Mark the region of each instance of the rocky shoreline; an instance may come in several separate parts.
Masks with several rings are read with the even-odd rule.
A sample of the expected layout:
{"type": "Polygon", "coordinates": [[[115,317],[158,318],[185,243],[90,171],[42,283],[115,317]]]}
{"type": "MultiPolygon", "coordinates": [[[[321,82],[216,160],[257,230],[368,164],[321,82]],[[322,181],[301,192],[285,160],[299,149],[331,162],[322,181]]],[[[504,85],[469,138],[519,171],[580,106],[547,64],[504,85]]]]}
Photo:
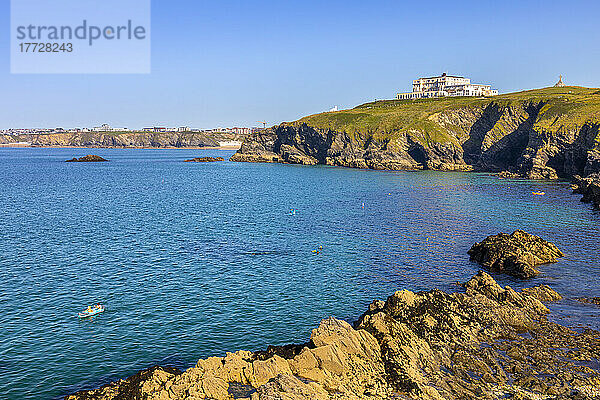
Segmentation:
{"type": "Polygon", "coordinates": [[[543,304],[562,298],[554,290],[544,285],[516,291],[509,287],[502,288],[486,272],[480,272],[455,293],[433,290],[426,292],[398,291],[385,301],[374,301],[354,325],[331,317],[324,320],[313,330],[309,341],[302,345],[272,346],[261,352],[240,351],[199,361],[195,366],[183,372],[169,368],[155,367],[95,390],[78,392],[65,398],[68,400],[249,399],[253,400],[400,399],[534,399],[557,398],[591,399],[600,397],[600,332],[589,330],[575,331],[547,320],[549,309],[543,304]]]}
{"type": "Polygon", "coordinates": [[[600,173],[596,173],[591,175],[586,178],[582,178],[577,175],[574,178],[573,190],[574,194],[582,194],[583,196],[581,201],[586,202],[593,203],[596,208],[600,208],[600,173]]]}

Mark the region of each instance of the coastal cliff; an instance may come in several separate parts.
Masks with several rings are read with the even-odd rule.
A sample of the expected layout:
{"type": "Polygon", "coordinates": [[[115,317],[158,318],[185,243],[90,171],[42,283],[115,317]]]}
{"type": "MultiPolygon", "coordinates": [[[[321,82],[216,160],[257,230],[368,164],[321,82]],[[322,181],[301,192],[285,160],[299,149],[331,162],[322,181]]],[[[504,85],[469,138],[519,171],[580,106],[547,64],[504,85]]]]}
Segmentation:
{"type": "Polygon", "coordinates": [[[557,300],[562,297],[549,287],[542,285],[517,292],[509,287],[502,288],[487,273],[479,272],[456,293],[447,293],[437,290],[425,292],[398,291],[385,301],[374,301],[354,326],[332,317],[324,320],[313,330],[309,341],[302,345],[271,346],[264,352],[240,351],[202,360],[186,371],[157,367],[142,371],[131,377],[91,391],[83,391],[66,397],[67,400],[133,400],[202,399],[225,400],[235,399],[260,400],[423,399],[427,400],[483,398],[488,399],[597,398],[600,394],[600,355],[600,333],[592,330],[575,331],[549,321],[547,317],[549,310],[543,303],[557,300]]]}
{"type": "Polygon", "coordinates": [[[230,160],[234,161],[290,163],[312,165],[318,164],[388,170],[410,170],[421,169],[499,172],[507,171],[522,177],[541,179],[569,178],[577,174],[584,176],[600,171],[600,90],[576,87],[564,87],[534,90],[497,96],[492,98],[445,98],[418,100],[390,100],[364,104],[349,110],[317,114],[255,133],[246,138],[240,149],[230,160]]]}
{"type": "Polygon", "coordinates": [[[102,132],[85,132],[83,133],[61,133],[18,135],[0,135],[0,144],[9,145],[13,143],[27,143],[35,147],[80,147],[103,148],[174,148],[197,147],[218,147],[220,142],[243,141],[244,135],[222,133],[182,132],[116,132],[112,133],[102,132]]]}

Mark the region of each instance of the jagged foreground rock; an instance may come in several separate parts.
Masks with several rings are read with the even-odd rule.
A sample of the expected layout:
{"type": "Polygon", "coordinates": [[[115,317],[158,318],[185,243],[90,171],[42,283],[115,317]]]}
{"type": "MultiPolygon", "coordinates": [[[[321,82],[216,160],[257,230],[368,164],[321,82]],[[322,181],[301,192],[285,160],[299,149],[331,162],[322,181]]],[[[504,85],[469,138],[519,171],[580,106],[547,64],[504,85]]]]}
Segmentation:
{"type": "Polygon", "coordinates": [[[353,109],[313,115],[252,134],[244,142],[240,150],[232,157],[232,161],[291,163],[311,165],[318,164],[348,167],[393,170],[411,170],[420,169],[447,170],[510,171],[513,176],[540,179],[569,178],[578,173],[583,176],[600,171],[600,145],[598,112],[600,108],[600,91],[596,89],[570,87],[566,88],[550,88],[503,95],[489,99],[473,98],[447,98],[411,101],[380,101],[361,105],[353,109]]]}
{"type": "Polygon", "coordinates": [[[548,321],[546,315],[549,311],[541,301],[555,301],[561,297],[546,285],[517,292],[509,287],[501,288],[487,273],[481,272],[464,285],[464,292],[450,294],[437,290],[415,293],[406,290],[397,292],[384,302],[375,300],[353,329],[348,323],[333,318],[325,319],[312,333],[310,342],[304,346],[270,347],[269,351],[255,353],[243,351],[199,361],[196,366],[182,373],[156,368],[142,372],[129,379],[92,391],[78,393],[66,398],[71,400],[114,399],[221,399],[243,398],[255,400],[408,399],[496,399],[593,398],[600,395],[600,332],[588,330],[579,333],[548,321]]]}
{"type": "Polygon", "coordinates": [[[541,272],[535,268],[538,265],[557,262],[557,258],[564,256],[562,252],[552,243],[546,241],[537,236],[529,234],[521,230],[517,230],[511,234],[502,233],[488,237],[480,243],[475,243],[468,252],[470,259],[494,271],[504,273],[521,278],[530,278],[537,275],[541,272]]]}

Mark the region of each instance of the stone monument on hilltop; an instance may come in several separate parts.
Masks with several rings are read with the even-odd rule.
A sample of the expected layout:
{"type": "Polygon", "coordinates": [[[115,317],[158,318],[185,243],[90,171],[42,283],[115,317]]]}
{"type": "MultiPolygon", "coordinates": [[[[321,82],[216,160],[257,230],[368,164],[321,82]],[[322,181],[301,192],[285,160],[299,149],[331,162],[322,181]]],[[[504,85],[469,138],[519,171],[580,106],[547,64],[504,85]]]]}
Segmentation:
{"type": "Polygon", "coordinates": [[[562,79],[562,75],[559,75],[559,81],[553,86],[556,87],[563,87],[567,86],[563,83],[562,79]]]}

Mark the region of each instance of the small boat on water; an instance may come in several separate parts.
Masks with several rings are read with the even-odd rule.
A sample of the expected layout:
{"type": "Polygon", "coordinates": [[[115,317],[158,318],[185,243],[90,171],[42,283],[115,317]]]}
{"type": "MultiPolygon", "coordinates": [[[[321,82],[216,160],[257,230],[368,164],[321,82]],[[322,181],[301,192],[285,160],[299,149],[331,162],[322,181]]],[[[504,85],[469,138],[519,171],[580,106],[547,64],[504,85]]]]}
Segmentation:
{"type": "Polygon", "coordinates": [[[546,195],[545,194],[545,192],[532,192],[533,195],[542,196],[546,195]]]}
{"type": "Polygon", "coordinates": [[[93,316],[101,313],[105,311],[105,307],[104,306],[100,304],[92,307],[91,306],[82,312],[79,312],[78,315],[79,318],[85,318],[93,316]]]}

